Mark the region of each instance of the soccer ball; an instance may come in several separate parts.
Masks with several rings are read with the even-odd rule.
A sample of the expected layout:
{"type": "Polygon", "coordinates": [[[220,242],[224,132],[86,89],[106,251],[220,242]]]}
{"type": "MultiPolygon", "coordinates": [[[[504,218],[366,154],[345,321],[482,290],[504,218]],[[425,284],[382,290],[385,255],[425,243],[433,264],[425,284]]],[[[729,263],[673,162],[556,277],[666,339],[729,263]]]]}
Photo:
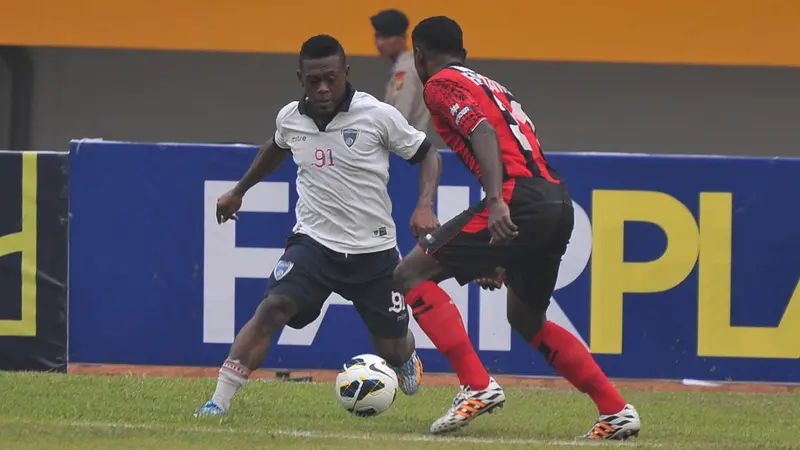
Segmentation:
{"type": "Polygon", "coordinates": [[[336,378],[336,394],[341,405],[351,414],[362,417],[371,417],[383,413],[391,407],[395,400],[398,388],[398,381],[394,370],[388,365],[384,359],[372,354],[362,354],[353,357],[345,363],[336,378]]]}

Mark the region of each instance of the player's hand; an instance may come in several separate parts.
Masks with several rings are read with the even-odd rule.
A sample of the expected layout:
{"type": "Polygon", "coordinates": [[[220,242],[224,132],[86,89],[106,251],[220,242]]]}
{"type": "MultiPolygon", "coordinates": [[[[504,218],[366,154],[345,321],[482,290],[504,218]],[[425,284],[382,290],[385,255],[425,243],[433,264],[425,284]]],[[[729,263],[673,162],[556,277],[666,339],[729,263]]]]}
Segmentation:
{"type": "Polygon", "coordinates": [[[410,224],[412,234],[415,238],[419,238],[419,236],[423,236],[431,232],[440,226],[440,224],[432,209],[427,207],[417,207],[411,217],[410,224]]]}
{"type": "Polygon", "coordinates": [[[238,220],[236,213],[241,207],[243,197],[233,191],[229,191],[218,198],[216,206],[216,216],[218,224],[226,222],[229,220],[238,220]]]}
{"type": "Polygon", "coordinates": [[[518,235],[518,227],[512,221],[510,217],[510,211],[508,205],[501,199],[488,200],[489,216],[489,221],[488,226],[491,236],[490,244],[506,244],[518,235]]]}
{"type": "Polygon", "coordinates": [[[487,290],[493,291],[502,287],[504,282],[503,275],[505,271],[502,267],[497,267],[494,274],[483,277],[476,278],[474,282],[479,285],[482,289],[487,290]]]}

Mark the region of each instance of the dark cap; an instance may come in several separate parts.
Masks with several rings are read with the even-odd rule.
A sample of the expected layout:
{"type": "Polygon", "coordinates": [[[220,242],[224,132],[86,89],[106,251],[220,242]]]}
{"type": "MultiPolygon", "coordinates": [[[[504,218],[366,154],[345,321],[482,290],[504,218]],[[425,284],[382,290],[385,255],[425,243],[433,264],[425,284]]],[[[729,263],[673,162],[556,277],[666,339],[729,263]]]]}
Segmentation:
{"type": "Polygon", "coordinates": [[[385,36],[404,36],[409,26],[409,21],[405,14],[395,9],[388,9],[380,12],[370,18],[373,27],[376,33],[385,36]]]}

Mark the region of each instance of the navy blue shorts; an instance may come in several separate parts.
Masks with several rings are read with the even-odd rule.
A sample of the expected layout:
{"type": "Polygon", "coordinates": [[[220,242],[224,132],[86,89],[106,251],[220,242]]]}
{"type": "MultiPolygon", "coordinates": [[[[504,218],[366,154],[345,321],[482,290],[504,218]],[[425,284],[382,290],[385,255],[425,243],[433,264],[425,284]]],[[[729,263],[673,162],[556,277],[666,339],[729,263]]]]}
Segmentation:
{"type": "Polygon", "coordinates": [[[287,325],[299,330],[316,319],[329,295],[334,292],[351,301],[371,334],[381,338],[400,338],[406,335],[408,327],[408,315],[403,295],[393,291],[393,273],[399,262],[399,255],[395,249],[365,254],[342,254],[329,249],[305,234],[294,234],[287,239],[287,247],[270,276],[267,293],[286,295],[298,304],[298,312],[287,325]]]}

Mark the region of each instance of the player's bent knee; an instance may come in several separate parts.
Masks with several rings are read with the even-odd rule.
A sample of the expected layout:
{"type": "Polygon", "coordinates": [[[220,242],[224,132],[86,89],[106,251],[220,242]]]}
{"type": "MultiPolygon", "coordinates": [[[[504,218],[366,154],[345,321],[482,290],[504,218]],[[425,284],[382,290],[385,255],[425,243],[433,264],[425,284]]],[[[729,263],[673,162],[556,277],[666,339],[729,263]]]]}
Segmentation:
{"type": "Polygon", "coordinates": [[[394,286],[396,291],[406,294],[414,287],[423,282],[433,280],[437,280],[441,273],[441,269],[433,259],[421,252],[416,247],[395,269],[393,275],[394,286]]]}
{"type": "Polygon", "coordinates": [[[537,334],[541,327],[533,320],[533,316],[528,311],[520,311],[517,309],[508,308],[507,313],[507,320],[512,329],[525,340],[529,341],[537,334]]]}
{"type": "Polygon", "coordinates": [[[253,319],[259,327],[269,332],[273,332],[285,325],[296,315],[298,310],[296,302],[289,297],[284,295],[277,294],[275,295],[270,295],[263,299],[261,303],[257,309],[253,319]]]}
{"type": "Polygon", "coordinates": [[[420,282],[419,277],[413,266],[409,265],[403,260],[395,269],[393,273],[393,282],[396,291],[405,294],[409,292],[414,286],[420,282]]]}
{"type": "Polygon", "coordinates": [[[524,302],[509,289],[509,293],[507,302],[507,320],[513,330],[528,342],[536,336],[543,326],[546,320],[546,309],[542,310],[530,306],[524,302]]]}

